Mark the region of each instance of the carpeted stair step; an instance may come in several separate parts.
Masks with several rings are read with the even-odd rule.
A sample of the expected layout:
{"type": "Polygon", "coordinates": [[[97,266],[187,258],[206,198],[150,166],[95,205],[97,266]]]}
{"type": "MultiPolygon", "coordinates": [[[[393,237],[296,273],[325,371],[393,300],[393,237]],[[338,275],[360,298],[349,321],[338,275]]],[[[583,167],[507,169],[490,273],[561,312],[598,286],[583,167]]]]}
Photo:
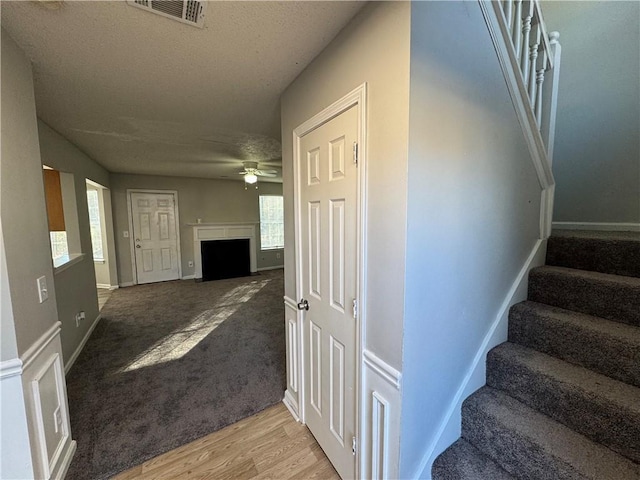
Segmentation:
{"type": "Polygon", "coordinates": [[[446,450],[434,461],[432,469],[432,480],[515,480],[515,478],[504,470],[493,461],[468,442],[461,438],[453,444],[446,450]]]}
{"type": "Polygon", "coordinates": [[[542,266],[531,270],[529,277],[528,299],[537,302],[633,325],[640,326],[640,278],[621,276],[560,267],[542,266]]]}
{"type": "Polygon", "coordinates": [[[636,462],[640,462],[640,388],[617,381],[582,367],[573,365],[535,350],[512,343],[504,343],[491,350],[487,357],[487,385],[505,392],[514,398],[576,431],[636,462]]]}
{"type": "Polygon", "coordinates": [[[640,328],[530,301],[526,301],[515,305],[510,309],[508,340],[512,342],[532,348],[575,364],[580,365],[623,382],[640,387],[640,328]]]}
{"type": "Polygon", "coordinates": [[[565,267],[626,276],[640,277],[640,232],[617,232],[553,230],[552,236],[548,239],[546,265],[565,267]]]}
{"type": "Polygon", "coordinates": [[[500,391],[489,387],[484,387],[464,401],[462,413],[462,437],[489,456],[505,470],[518,478],[533,479],[575,480],[580,479],[601,480],[605,479],[628,480],[638,480],[640,476],[640,465],[624,457],[604,446],[596,443],[500,391]]]}

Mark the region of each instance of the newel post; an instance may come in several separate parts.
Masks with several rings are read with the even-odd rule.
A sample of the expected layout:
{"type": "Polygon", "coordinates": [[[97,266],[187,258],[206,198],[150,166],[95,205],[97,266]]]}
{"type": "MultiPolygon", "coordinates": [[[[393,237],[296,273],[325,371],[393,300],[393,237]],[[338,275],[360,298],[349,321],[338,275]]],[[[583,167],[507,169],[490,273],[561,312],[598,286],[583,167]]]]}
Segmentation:
{"type": "Polygon", "coordinates": [[[553,68],[549,77],[545,78],[543,89],[542,102],[541,134],[547,149],[548,159],[551,167],[553,159],[557,106],[557,101],[558,95],[561,53],[561,46],[559,42],[559,32],[555,31],[549,34],[550,57],[552,62],[553,68]]]}

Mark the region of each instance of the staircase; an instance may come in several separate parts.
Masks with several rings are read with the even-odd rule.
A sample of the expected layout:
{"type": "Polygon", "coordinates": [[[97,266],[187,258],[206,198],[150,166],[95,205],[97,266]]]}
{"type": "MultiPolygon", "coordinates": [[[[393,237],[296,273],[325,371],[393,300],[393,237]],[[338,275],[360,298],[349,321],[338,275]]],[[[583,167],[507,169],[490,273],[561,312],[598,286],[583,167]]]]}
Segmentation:
{"type": "Polygon", "coordinates": [[[546,265],[530,271],[528,300],[512,307],[509,318],[508,341],[491,350],[487,357],[487,384],[464,401],[462,409],[462,437],[436,459],[432,471],[433,480],[572,479],[615,480],[640,480],[640,233],[622,232],[574,232],[557,232],[549,239],[546,265]]]}

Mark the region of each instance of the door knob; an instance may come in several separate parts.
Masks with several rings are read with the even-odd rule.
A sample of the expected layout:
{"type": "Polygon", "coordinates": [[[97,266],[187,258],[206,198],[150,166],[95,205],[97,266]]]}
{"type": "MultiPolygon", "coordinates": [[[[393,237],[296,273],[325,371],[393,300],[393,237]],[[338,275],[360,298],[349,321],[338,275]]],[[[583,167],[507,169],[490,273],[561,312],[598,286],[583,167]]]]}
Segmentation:
{"type": "Polygon", "coordinates": [[[138,244],[134,247],[138,248],[141,248],[141,245],[138,244]]]}
{"type": "Polygon", "coordinates": [[[307,300],[305,299],[301,299],[299,303],[298,302],[297,307],[299,310],[303,310],[308,311],[309,309],[309,304],[307,300]]]}

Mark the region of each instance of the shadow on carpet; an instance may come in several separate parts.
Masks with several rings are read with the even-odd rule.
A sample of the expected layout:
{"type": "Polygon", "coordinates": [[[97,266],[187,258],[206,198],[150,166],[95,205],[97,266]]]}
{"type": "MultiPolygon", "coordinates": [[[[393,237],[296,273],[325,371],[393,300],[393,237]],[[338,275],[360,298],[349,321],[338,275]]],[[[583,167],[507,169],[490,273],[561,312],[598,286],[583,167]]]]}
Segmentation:
{"type": "Polygon", "coordinates": [[[274,269],[257,276],[201,283],[178,281],[116,289],[102,311],[102,318],[67,378],[72,434],[79,446],[66,479],[105,479],[167,451],[199,438],[281,401],[285,386],[285,355],[283,285],[283,271],[274,269]]]}

